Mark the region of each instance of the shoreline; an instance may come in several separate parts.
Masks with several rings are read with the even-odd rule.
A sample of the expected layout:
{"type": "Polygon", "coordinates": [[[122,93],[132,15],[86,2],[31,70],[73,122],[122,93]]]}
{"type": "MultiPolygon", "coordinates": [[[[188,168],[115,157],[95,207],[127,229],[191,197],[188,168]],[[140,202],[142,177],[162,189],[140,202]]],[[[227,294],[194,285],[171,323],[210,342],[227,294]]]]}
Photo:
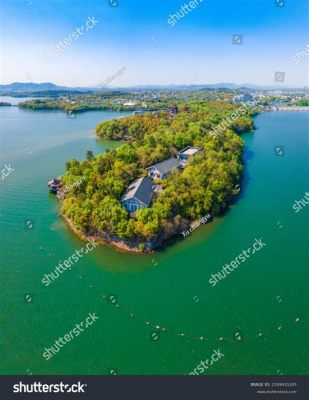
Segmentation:
{"type": "MultiPolygon", "coordinates": [[[[77,228],[71,219],[61,212],[60,211],[60,216],[64,219],[68,226],[75,235],[80,239],[84,241],[87,241],[92,239],[97,241],[100,244],[107,245],[113,248],[116,248],[119,252],[126,253],[137,253],[141,254],[146,253],[137,247],[131,247],[129,246],[125,243],[121,241],[117,241],[109,240],[100,236],[96,235],[88,235],[84,234],[81,230],[77,228]]],[[[151,252],[153,251],[149,251],[149,253],[151,252]]]]}
{"type": "MultiPolygon", "coordinates": [[[[87,241],[92,239],[98,242],[99,244],[110,247],[117,250],[122,253],[141,254],[150,254],[155,252],[155,250],[160,250],[164,242],[167,242],[172,239],[179,235],[183,235],[184,231],[178,232],[175,231],[175,233],[168,237],[162,236],[158,241],[158,237],[147,243],[150,244],[147,249],[139,249],[138,244],[146,242],[141,242],[136,245],[137,246],[131,245],[120,239],[116,240],[110,239],[101,235],[87,235],[77,228],[72,220],[63,213],[61,211],[59,215],[63,218],[67,225],[70,229],[80,240],[87,241]],[[156,246],[152,248],[151,243],[156,240],[156,246]]],[[[201,226],[205,225],[213,221],[214,215],[206,214],[210,217],[204,222],[200,224],[198,220],[196,221],[190,221],[190,223],[186,225],[187,232],[190,231],[190,234],[181,237],[183,239],[190,235],[193,231],[197,229],[201,226]],[[196,227],[194,226],[199,225],[196,227]]]]}

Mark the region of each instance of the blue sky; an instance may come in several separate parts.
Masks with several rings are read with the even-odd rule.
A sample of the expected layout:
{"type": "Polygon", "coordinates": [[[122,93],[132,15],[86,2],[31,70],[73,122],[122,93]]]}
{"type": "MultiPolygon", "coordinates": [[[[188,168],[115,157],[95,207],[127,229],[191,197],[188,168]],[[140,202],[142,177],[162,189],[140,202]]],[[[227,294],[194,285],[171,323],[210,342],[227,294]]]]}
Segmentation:
{"type": "Polygon", "coordinates": [[[142,84],[178,84],[230,82],[285,86],[308,86],[308,56],[303,56],[297,64],[291,60],[296,53],[306,49],[309,39],[308,29],[309,5],[308,0],[286,0],[283,7],[277,7],[274,0],[195,0],[198,5],[193,9],[189,1],[167,0],[118,0],[118,6],[112,8],[107,0],[0,0],[1,22],[0,34],[1,40],[1,83],[22,82],[53,82],[60,85],[77,86],[91,86],[100,84],[126,66],[126,72],[114,79],[110,86],[128,86],[142,84]],[[94,17],[97,22],[94,27],[75,39],[55,56],[51,62],[44,62],[44,57],[75,30],[85,24],[88,17],[94,17]],[[186,3],[192,9],[172,26],[168,21],[172,14],[181,13],[181,7],[186,3]],[[275,71],[285,72],[285,83],[274,83],[275,71]],[[243,45],[233,45],[232,40],[234,34],[243,35],[243,45]]]}

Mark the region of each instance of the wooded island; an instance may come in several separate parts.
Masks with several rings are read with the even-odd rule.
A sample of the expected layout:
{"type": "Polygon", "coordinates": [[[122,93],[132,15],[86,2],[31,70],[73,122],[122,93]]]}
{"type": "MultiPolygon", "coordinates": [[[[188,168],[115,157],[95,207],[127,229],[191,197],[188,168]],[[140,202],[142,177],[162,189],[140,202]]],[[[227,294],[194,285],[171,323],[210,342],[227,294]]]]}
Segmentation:
{"type": "Polygon", "coordinates": [[[188,229],[195,221],[200,220],[208,213],[213,216],[219,213],[238,193],[242,169],[243,142],[239,134],[253,129],[252,116],[254,112],[250,108],[218,133],[213,134],[213,129],[238,110],[240,106],[224,101],[214,101],[205,100],[196,102],[187,102],[171,107],[168,112],[156,112],[116,119],[101,123],[96,128],[96,135],[102,139],[126,141],[117,150],[109,150],[95,157],[91,152],[87,152],[87,160],[80,162],[74,159],[66,162],[66,172],[62,178],[63,185],[67,186],[82,178],[82,183],[67,193],[62,203],[62,213],[73,228],[85,237],[93,237],[129,251],[147,251],[160,247],[164,241],[188,229]]]}

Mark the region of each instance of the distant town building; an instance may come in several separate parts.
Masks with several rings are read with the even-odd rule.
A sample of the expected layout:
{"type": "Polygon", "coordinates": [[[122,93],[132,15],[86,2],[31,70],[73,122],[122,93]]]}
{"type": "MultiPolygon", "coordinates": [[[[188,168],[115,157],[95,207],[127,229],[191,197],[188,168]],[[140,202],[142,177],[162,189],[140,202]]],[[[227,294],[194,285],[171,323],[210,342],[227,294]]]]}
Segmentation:
{"type": "Polygon", "coordinates": [[[199,147],[187,146],[178,153],[177,157],[179,160],[182,167],[184,167],[187,165],[189,158],[196,155],[197,154],[202,152],[202,148],[199,147]]]}
{"type": "Polygon", "coordinates": [[[171,173],[174,168],[179,169],[181,165],[178,159],[174,158],[170,158],[168,159],[163,161],[147,168],[146,170],[147,170],[149,178],[153,179],[156,178],[164,179],[171,173]]]}
{"type": "Polygon", "coordinates": [[[235,103],[242,103],[253,102],[255,100],[253,96],[251,94],[247,93],[239,95],[233,97],[232,101],[235,103]]]}
{"type": "Polygon", "coordinates": [[[152,180],[146,177],[141,177],[130,184],[126,192],[121,199],[121,203],[129,213],[137,211],[141,208],[145,208],[150,206],[154,192],[153,184],[152,180]]]}

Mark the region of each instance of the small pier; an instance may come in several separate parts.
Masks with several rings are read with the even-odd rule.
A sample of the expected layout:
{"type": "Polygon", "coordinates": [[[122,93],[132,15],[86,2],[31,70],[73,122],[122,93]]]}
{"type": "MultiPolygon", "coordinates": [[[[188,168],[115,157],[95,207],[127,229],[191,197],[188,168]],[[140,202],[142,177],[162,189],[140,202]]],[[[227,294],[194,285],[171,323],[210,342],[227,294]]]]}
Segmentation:
{"type": "Polygon", "coordinates": [[[272,107],[271,109],[275,111],[309,111],[309,107],[303,106],[298,106],[300,107],[294,106],[289,106],[291,107],[285,106],[280,106],[278,107],[272,107]]]}

